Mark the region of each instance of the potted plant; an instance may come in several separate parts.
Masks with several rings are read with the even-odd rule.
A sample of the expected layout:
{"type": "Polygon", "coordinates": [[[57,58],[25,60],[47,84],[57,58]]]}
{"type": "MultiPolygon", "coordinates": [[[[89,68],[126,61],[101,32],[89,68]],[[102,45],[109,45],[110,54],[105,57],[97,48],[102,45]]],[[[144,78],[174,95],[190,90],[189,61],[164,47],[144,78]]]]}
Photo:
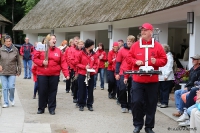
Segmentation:
{"type": "Polygon", "coordinates": [[[175,84],[175,90],[180,89],[181,88],[179,84],[182,83],[187,83],[187,82],[189,79],[189,71],[185,69],[181,68],[178,68],[175,73],[174,76],[175,74],[175,82],[174,80],[175,84]]]}

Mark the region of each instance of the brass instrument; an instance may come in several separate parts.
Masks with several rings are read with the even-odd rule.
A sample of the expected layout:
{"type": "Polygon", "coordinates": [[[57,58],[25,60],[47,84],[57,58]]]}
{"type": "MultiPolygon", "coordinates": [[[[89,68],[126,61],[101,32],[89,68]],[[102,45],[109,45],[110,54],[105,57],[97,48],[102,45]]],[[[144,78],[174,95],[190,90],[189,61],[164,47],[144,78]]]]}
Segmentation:
{"type": "Polygon", "coordinates": [[[95,73],[95,71],[92,67],[92,69],[86,69],[86,74],[85,81],[83,81],[87,84],[85,85],[88,86],[90,84],[88,83],[90,79],[90,73],[95,73]]]}
{"type": "MultiPolygon", "coordinates": [[[[48,57],[49,49],[49,41],[47,39],[45,42],[45,61],[48,61],[48,57]]],[[[45,68],[47,67],[46,65],[45,68]]]]}
{"type": "Polygon", "coordinates": [[[87,71],[85,79],[84,83],[85,81],[87,87],[89,84],[90,76],[90,72],[87,71]]]}

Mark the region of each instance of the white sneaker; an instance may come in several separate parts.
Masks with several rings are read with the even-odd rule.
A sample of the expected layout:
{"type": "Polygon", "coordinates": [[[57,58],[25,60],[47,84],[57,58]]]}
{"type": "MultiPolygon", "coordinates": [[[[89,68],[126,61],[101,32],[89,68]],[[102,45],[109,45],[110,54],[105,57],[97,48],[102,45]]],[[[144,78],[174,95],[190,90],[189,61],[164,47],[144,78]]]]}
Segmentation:
{"type": "Polygon", "coordinates": [[[181,122],[180,121],[179,126],[190,126],[190,120],[186,120],[185,122],[181,122]]]}
{"type": "Polygon", "coordinates": [[[126,108],[121,108],[121,112],[124,113],[128,112],[128,109],[126,108]]]}
{"type": "Polygon", "coordinates": [[[129,110],[129,113],[132,114],[132,110],[129,110]]]}
{"type": "Polygon", "coordinates": [[[182,122],[189,119],[189,117],[187,113],[185,111],[176,121],[178,122],[182,122]]]}
{"type": "Polygon", "coordinates": [[[15,105],[15,101],[13,100],[11,103],[12,107],[13,106],[15,105]]]}
{"type": "Polygon", "coordinates": [[[10,107],[6,104],[5,104],[1,107],[6,108],[10,107]]]}

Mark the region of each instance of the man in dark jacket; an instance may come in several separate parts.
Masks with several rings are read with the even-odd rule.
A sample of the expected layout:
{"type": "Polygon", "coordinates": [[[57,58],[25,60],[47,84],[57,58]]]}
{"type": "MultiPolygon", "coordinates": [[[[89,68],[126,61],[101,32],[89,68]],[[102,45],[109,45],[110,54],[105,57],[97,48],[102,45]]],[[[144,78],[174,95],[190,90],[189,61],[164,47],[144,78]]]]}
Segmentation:
{"type": "Polygon", "coordinates": [[[194,82],[197,81],[200,76],[200,66],[199,62],[200,58],[200,55],[196,55],[192,57],[190,58],[192,58],[192,62],[193,66],[189,71],[189,79],[184,89],[176,90],[175,93],[175,102],[177,109],[178,107],[178,112],[173,114],[173,115],[178,117],[182,115],[183,111],[183,108],[184,104],[182,100],[181,99],[181,95],[191,90],[192,87],[194,87],[194,82]]]}
{"type": "Polygon", "coordinates": [[[33,45],[29,43],[29,38],[26,37],[25,39],[25,43],[21,46],[20,50],[20,54],[23,56],[24,72],[24,79],[31,79],[32,71],[31,73],[32,63],[32,59],[33,45]],[[27,69],[28,67],[28,71],[27,69]]]}

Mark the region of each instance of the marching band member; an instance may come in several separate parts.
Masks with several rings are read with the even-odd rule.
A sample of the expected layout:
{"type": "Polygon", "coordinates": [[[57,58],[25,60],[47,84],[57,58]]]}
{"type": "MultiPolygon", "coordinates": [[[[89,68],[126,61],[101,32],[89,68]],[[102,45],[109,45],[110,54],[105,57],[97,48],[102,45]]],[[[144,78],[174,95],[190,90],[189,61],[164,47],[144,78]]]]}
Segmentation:
{"type": "MultiPolygon", "coordinates": [[[[61,50],[61,51],[64,55],[67,48],[68,48],[67,43],[68,43],[67,40],[63,40],[60,46],[57,47],[61,50]]],[[[63,81],[66,81],[66,78],[64,77],[62,72],[61,71],[61,76],[63,81]]]]}
{"type": "Polygon", "coordinates": [[[131,113],[131,109],[130,102],[131,98],[130,97],[130,91],[132,79],[130,76],[128,82],[127,81],[128,87],[124,82],[124,75],[123,73],[126,69],[127,65],[126,60],[125,60],[132,45],[135,41],[135,37],[131,35],[127,37],[127,43],[124,44],[124,47],[121,48],[118,53],[116,61],[116,68],[115,73],[116,73],[115,77],[117,81],[118,79],[120,83],[119,90],[119,95],[118,99],[121,105],[121,112],[124,113],[128,112],[128,110],[130,114],[131,113]],[[126,88],[128,91],[128,96],[126,90],[126,88]],[[127,99],[128,97],[128,101],[127,99]]]}
{"type": "MultiPolygon", "coordinates": [[[[78,68],[76,67],[75,72],[75,74],[74,79],[71,80],[74,80],[74,91],[73,102],[76,103],[77,103],[78,99],[77,95],[78,96],[77,92],[78,94],[78,79],[77,81],[78,73],[78,68]]],[[[84,45],[84,41],[80,40],[79,40],[77,45],[75,49],[73,65],[75,65],[76,66],[76,65],[75,62],[76,59],[83,49],[84,45]]]]}
{"type": "Polygon", "coordinates": [[[118,42],[114,42],[113,44],[113,48],[110,52],[109,50],[108,57],[108,66],[107,70],[108,86],[108,98],[112,99],[116,99],[117,84],[116,81],[115,76],[116,60],[118,52],[119,46],[118,42]]]}
{"type": "Polygon", "coordinates": [[[94,76],[95,72],[86,73],[88,69],[93,69],[95,70],[98,66],[97,67],[98,61],[96,55],[93,50],[94,46],[94,41],[89,39],[88,38],[85,42],[85,48],[80,53],[77,57],[76,59],[76,63],[78,68],[78,88],[79,86],[78,92],[78,96],[79,110],[82,111],[84,110],[84,107],[86,104],[89,111],[93,111],[93,104],[94,100],[93,96],[94,80],[94,76]],[[85,96],[89,95],[88,96],[88,97],[85,96]]]}
{"type": "Polygon", "coordinates": [[[56,46],[55,48],[56,40],[56,36],[54,35],[52,35],[48,34],[45,40],[48,41],[49,45],[50,46],[47,46],[48,51],[37,51],[34,56],[34,62],[37,66],[37,75],[38,87],[39,93],[38,91],[39,97],[38,110],[37,114],[41,114],[44,113],[45,109],[48,103],[48,108],[49,112],[51,115],[55,115],[56,101],[57,90],[58,88],[59,77],[61,69],[67,80],[68,78],[69,80],[69,73],[67,64],[65,59],[63,55],[60,50],[56,46]],[[48,102],[47,104],[47,100],[48,98],[48,102]]]}
{"type": "Polygon", "coordinates": [[[71,84],[71,78],[75,77],[74,76],[75,70],[76,68],[73,64],[73,58],[75,51],[76,46],[79,40],[79,37],[76,36],[75,38],[74,36],[73,43],[70,43],[70,47],[65,51],[65,58],[69,67],[70,71],[70,79],[66,81],[66,93],[69,93],[70,89],[70,85],[71,87],[72,95],[73,97],[74,85],[73,81],[71,84]]]}
{"type": "MultiPolygon", "coordinates": [[[[131,92],[131,104],[133,119],[133,124],[135,128],[133,132],[134,133],[139,133],[142,128],[144,124],[144,117],[146,114],[145,127],[145,132],[148,133],[153,133],[155,132],[151,129],[154,128],[155,120],[155,114],[157,105],[158,91],[159,84],[158,81],[158,75],[146,74],[148,75],[133,74],[133,78],[131,92]]],[[[152,40],[153,31],[153,27],[150,23],[145,23],[140,27],[141,31],[141,36],[140,40],[134,43],[130,50],[128,55],[126,59],[128,66],[128,70],[132,70],[129,68],[133,68],[134,71],[138,71],[140,66],[144,66],[145,62],[148,62],[148,65],[153,67],[155,71],[159,69],[157,68],[164,66],[167,62],[167,58],[163,48],[161,44],[153,39],[152,40]],[[148,45],[153,45],[154,43],[154,47],[150,48],[148,48],[148,60],[145,61],[145,48],[140,48],[140,44],[141,46],[148,45]]],[[[128,78],[129,77],[125,77],[124,82],[127,82],[128,78]]]]}
{"type": "Polygon", "coordinates": [[[103,43],[99,43],[98,46],[98,50],[96,52],[97,57],[99,58],[99,64],[97,72],[97,74],[95,74],[94,79],[94,89],[96,89],[96,83],[98,75],[98,73],[100,73],[100,77],[101,85],[100,83],[101,90],[104,90],[104,75],[105,63],[107,60],[106,52],[104,51],[104,47],[103,43]]]}

